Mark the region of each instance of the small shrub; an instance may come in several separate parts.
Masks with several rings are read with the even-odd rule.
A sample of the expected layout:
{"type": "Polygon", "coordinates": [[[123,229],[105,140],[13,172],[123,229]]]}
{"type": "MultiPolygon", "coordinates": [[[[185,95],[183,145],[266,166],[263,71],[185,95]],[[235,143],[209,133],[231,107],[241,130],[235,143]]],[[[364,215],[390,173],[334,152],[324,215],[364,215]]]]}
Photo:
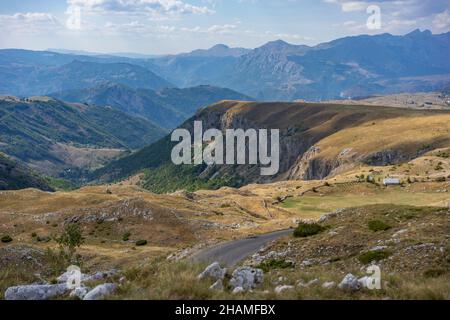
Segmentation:
{"type": "Polygon", "coordinates": [[[375,251],[371,251],[361,254],[358,258],[359,261],[365,265],[366,265],[374,261],[379,261],[383,260],[387,258],[391,255],[391,252],[384,250],[379,250],[375,251]]]}
{"type": "Polygon", "coordinates": [[[438,182],[446,182],[446,178],[444,177],[438,177],[438,179],[437,177],[435,181],[438,182]]]}
{"type": "Polygon", "coordinates": [[[36,238],[37,237],[37,233],[33,232],[31,235],[32,238],[36,238]]]}
{"type": "Polygon", "coordinates": [[[428,269],[430,270],[426,270],[423,275],[427,278],[436,278],[441,276],[447,273],[446,272],[444,269],[428,269]]]}
{"type": "Polygon", "coordinates": [[[36,240],[39,242],[43,242],[46,243],[51,241],[51,238],[47,236],[37,236],[36,240]]]}
{"type": "Polygon", "coordinates": [[[126,232],[122,237],[122,240],[126,242],[127,241],[129,241],[129,239],[131,235],[131,234],[130,232],[126,232]]]}
{"type": "Polygon", "coordinates": [[[147,240],[139,240],[135,243],[137,247],[138,246],[145,246],[149,243],[148,242],[147,240]]]}
{"type": "Polygon", "coordinates": [[[75,223],[71,223],[73,224],[68,224],[65,228],[63,233],[58,237],[54,240],[59,244],[60,248],[60,255],[66,258],[68,264],[73,263],[73,259],[77,248],[81,246],[84,242],[84,239],[82,235],[82,231],[79,225],[75,223]]]}
{"type": "Polygon", "coordinates": [[[373,221],[369,221],[368,224],[369,229],[375,232],[381,231],[385,231],[391,228],[391,226],[380,220],[371,220],[373,221]]]}
{"type": "Polygon", "coordinates": [[[298,227],[295,229],[294,234],[295,237],[307,237],[315,235],[325,230],[325,228],[320,225],[316,223],[299,223],[298,227]]]}
{"type": "Polygon", "coordinates": [[[8,235],[6,235],[1,238],[1,242],[6,243],[12,242],[14,240],[8,235]]]}
{"type": "Polygon", "coordinates": [[[277,269],[284,269],[293,268],[294,266],[295,265],[291,262],[283,260],[279,260],[273,259],[262,263],[257,267],[261,269],[265,272],[269,272],[270,270],[277,269]]]}

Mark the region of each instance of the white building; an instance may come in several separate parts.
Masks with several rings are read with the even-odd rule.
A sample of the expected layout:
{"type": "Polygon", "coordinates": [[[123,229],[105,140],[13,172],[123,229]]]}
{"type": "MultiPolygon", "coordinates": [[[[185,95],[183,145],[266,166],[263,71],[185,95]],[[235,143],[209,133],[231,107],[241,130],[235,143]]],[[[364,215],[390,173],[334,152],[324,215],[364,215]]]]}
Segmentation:
{"type": "Polygon", "coordinates": [[[383,183],[385,186],[394,185],[400,185],[401,183],[400,179],[396,178],[388,178],[390,177],[383,179],[383,183]]]}

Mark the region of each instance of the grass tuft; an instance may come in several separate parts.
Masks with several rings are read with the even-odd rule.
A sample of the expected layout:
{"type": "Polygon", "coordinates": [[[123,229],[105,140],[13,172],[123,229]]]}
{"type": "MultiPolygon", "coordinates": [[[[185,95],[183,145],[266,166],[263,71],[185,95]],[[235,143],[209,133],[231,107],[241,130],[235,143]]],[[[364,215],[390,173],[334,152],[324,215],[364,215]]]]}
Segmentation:
{"type": "Polygon", "coordinates": [[[294,233],[294,237],[299,237],[303,238],[315,235],[325,230],[325,228],[320,225],[316,223],[305,223],[301,222],[295,230],[294,233]]]}

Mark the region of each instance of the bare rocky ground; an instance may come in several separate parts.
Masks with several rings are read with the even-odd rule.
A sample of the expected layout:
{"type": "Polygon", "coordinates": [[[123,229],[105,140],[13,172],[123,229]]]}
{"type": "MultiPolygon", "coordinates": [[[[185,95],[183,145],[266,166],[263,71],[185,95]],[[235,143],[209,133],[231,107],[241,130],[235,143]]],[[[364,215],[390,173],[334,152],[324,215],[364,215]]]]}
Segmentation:
{"type": "MultiPolygon", "coordinates": [[[[101,298],[122,299],[286,299],[450,299],[448,241],[450,232],[448,182],[420,181],[387,188],[368,182],[356,182],[353,173],[325,181],[287,181],[266,185],[250,185],[240,189],[224,188],[218,191],[180,192],[169,195],[154,195],[135,186],[121,185],[90,187],[71,192],[48,193],[32,190],[0,193],[0,235],[10,235],[11,241],[0,243],[0,297],[4,298],[7,288],[25,285],[51,286],[58,285],[58,279],[65,270],[55,268],[53,258],[46,250],[58,248],[53,239],[67,224],[77,223],[82,227],[85,243],[76,252],[81,255],[81,270],[86,276],[117,269],[116,275],[85,283],[85,287],[74,293],[70,290],[57,291],[56,299],[78,299],[99,285],[112,284],[97,289],[101,298]],[[317,221],[324,228],[320,233],[304,238],[287,237],[273,243],[245,262],[246,266],[263,271],[257,285],[248,287],[233,284],[245,283],[246,279],[231,281],[237,267],[227,271],[222,279],[197,278],[207,265],[188,263],[185,259],[197,251],[217,243],[292,227],[305,220],[309,222],[317,221]],[[367,266],[377,264],[382,270],[382,290],[371,291],[363,287],[367,266]],[[346,290],[338,287],[345,277],[359,289],[346,290]],[[369,225],[373,221],[381,222],[382,230],[373,231],[369,225]],[[137,246],[137,240],[147,240],[147,245],[137,246]]],[[[23,289],[10,289],[10,294],[25,294],[23,289]]],[[[60,287],[37,287],[46,292],[60,287]]]]}

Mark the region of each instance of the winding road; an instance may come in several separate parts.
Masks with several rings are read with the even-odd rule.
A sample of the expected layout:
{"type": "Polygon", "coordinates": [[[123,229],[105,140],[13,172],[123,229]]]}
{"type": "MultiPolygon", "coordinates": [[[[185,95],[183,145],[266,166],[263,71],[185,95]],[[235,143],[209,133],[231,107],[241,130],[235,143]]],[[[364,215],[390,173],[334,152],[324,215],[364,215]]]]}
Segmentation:
{"type": "Polygon", "coordinates": [[[225,266],[232,267],[236,265],[240,262],[258,251],[268,243],[279,238],[293,233],[293,229],[289,229],[256,236],[249,237],[244,239],[236,240],[223,243],[214,246],[200,251],[191,257],[192,261],[206,263],[218,262],[225,266]]]}

